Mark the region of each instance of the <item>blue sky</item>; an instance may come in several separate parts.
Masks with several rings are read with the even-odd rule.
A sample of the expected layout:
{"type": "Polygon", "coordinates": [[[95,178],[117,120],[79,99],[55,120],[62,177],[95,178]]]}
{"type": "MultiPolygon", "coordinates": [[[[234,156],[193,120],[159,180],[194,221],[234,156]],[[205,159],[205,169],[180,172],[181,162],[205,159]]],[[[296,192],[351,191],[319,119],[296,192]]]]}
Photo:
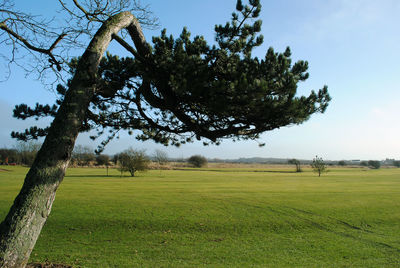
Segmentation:
{"type": "MultiPolygon", "coordinates": [[[[311,89],[318,89],[326,84],[333,99],[325,114],[314,115],[310,120],[301,125],[282,128],[262,135],[260,141],[267,144],[261,148],[253,141],[233,143],[227,140],[219,146],[210,146],[204,147],[199,143],[189,144],[179,148],[158,146],[151,142],[138,142],[122,133],[120,139],[110,144],[106,151],[111,154],[120,151],[129,146],[144,149],[151,153],[157,148],[164,150],[172,157],[187,157],[193,154],[201,154],[211,158],[266,157],[297,158],[310,159],[317,154],[325,159],[371,159],[400,158],[400,48],[400,1],[396,0],[272,0],[262,1],[263,7],[262,12],[264,44],[253,53],[262,58],[270,45],[280,52],[290,45],[294,59],[303,59],[309,62],[310,78],[299,86],[299,94],[308,94],[311,89]]],[[[155,31],[144,30],[147,38],[159,34],[161,28],[176,36],[181,32],[183,26],[187,26],[193,35],[203,35],[211,42],[214,38],[213,28],[215,24],[225,24],[234,9],[236,0],[200,1],[176,0],[148,0],[154,13],[160,19],[161,27],[155,31]]],[[[18,68],[14,68],[9,80],[0,84],[0,118],[2,125],[0,132],[0,146],[11,146],[15,143],[9,136],[10,130],[21,130],[28,126],[28,122],[13,119],[11,112],[13,106],[20,103],[52,102],[55,94],[44,89],[42,85],[32,77],[26,77],[18,68]]],[[[54,12],[57,8],[55,0],[42,0],[43,6],[28,0],[28,7],[33,12],[54,12]]],[[[97,147],[85,135],[81,135],[77,143],[97,147]]]]}

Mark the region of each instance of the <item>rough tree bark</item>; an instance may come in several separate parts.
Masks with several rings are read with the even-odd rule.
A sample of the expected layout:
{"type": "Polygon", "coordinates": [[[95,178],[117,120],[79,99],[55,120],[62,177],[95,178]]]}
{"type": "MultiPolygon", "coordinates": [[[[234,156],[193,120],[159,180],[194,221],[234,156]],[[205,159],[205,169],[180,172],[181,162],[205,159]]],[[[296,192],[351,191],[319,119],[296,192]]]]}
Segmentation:
{"type": "Polygon", "coordinates": [[[77,69],[63,103],[60,107],[41,149],[38,153],[34,163],[26,176],[23,186],[8,214],[0,226],[0,267],[25,267],[28,261],[31,252],[51,210],[58,186],[63,180],[75,142],[85,118],[89,103],[96,91],[96,78],[98,65],[114,35],[124,28],[128,28],[135,45],[141,47],[145,42],[137,19],[129,12],[122,12],[108,19],[96,33],[80,60],[77,69]]]}

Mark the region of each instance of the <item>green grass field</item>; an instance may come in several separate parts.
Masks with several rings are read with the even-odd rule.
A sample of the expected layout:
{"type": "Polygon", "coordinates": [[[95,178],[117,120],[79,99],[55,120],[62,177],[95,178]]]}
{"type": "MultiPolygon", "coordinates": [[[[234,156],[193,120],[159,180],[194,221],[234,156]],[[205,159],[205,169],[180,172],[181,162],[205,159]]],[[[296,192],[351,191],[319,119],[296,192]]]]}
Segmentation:
{"type": "MultiPolygon", "coordinates": [[[[226,169],[149,171],[134,178],[122,177],[114,169],[107,178],[103,169],[69,169],[59,190],[50,216],[31,256],[31,262],[48,262],[69,264],[75,267],[307,267],[400,267],[400,169],[363,170],[347,168],[333,170],[319,178],[310,171],[299,173],[277,172],[256,172],[226,169]]],[[[6,167],[11,171],[0,171],[0,219],[4,218],[21,186],[27,169],[19,167],[6,167]]]]}

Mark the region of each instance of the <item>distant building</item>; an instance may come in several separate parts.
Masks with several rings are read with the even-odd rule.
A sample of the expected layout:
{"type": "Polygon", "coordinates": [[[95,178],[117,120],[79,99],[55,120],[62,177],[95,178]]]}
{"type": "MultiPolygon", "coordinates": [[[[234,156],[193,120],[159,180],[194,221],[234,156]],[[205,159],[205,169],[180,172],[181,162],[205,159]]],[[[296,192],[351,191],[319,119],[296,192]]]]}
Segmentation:
{"type": "Polygon", "coordinates": [[[383,163],[381,164],[386,165],[393,165],[395,161],[395,159],[390,159],[387,158],[381,162],[383,163]]]}

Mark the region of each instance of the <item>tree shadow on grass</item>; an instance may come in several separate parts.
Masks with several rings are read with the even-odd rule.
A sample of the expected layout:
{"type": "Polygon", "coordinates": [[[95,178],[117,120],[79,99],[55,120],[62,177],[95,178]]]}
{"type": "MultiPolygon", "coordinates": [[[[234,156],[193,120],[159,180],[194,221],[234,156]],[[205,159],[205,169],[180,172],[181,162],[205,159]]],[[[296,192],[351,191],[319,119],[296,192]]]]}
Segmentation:
{"type": "Polygon", "coordinates": [[[89,178],[122,178],[134,178],[134,177],[126,175],[121,176],[119,175],[98,175],[90,174],[86,174],[84,175],[67,175],[64,177],[80,178],[84,178],[82,177],[89,178]]]}
{"type": "Polygon", "coordinates": [[[270,173],[300,173],[295,171],[276,170],[250,170],[246,169],[240,170],[241,169],[236,170],[232,170],[226,169],[228,170],[220,169],[187,169],[175,168],[172,170],[185,171],[195,171],[220,172],[251,172],[270,173]]]}
{"type": "Polygon", "coordinates": [[[72,268],[72,266],[65,264],[55,264],[47,262],[43,263],[31,263],[27,264],[26,268],[72,268]]]}

